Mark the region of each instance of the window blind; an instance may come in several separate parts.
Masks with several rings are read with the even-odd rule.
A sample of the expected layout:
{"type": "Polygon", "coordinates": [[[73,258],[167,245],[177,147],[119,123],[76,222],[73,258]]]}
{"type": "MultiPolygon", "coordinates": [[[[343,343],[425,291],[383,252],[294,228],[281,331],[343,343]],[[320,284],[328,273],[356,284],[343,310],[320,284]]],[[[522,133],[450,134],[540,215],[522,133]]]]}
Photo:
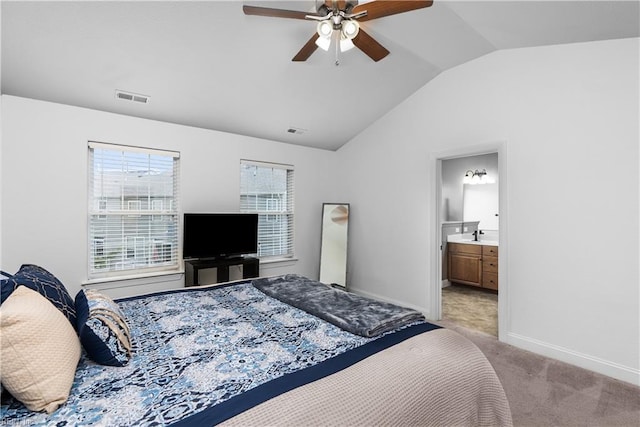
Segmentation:
{"type": "Polygon", "coordinates": [[[240,206],[241,212],[254,213],[259,214],[258,227],[258,257],[263,258],[278,258],[293,257],[294,253],[294,190],[293,179],[294,171],[293,166],[289,165],[266,163],[242,160],[240,166],[241,171],[240,206]]]}
{"type": "Polygon", "coordinates": [[[179,265],[179,152],[89,142],[89,178],[88,207],[89,217],[88,244],[89,278],[96,278],[177,269],[179,265]]]}

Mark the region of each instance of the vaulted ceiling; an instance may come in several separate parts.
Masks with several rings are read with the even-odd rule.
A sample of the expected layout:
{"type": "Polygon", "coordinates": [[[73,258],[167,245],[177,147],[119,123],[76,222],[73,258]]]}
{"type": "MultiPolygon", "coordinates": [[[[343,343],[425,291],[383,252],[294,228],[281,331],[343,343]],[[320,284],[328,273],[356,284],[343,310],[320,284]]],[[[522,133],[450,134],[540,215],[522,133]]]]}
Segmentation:
{"type": "Polygon", "coordinates": [[[244,4],[310,12],[315,12],[315,1],[128,1],[14,2],[2,1],[1,89],[4,94],[25,97],[325,149],[337,149],[443,71],[497,50],[640,36],[640,3],[633,1],[436,1],[431,7],[364,22],[361,27],[392,53],[377,63],[357,49],[339,54],[336,62],[336,52],[318,50],[305,62],[290,61],[315,31],[315,23],[310,21],[245,15],[242,8],[244,4]],[[117,89],[151,97],[148,104],[119,100],[115,94],[117,89]]]}

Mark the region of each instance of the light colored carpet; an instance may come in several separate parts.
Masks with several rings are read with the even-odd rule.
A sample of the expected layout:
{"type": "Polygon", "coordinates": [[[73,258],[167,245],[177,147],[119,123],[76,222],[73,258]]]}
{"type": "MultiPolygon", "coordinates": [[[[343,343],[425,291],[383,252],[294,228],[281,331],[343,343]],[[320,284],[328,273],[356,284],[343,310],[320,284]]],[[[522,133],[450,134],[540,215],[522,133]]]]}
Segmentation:
{"type": "Polygon", "coordinates": [[[467,328],[483,332],[498,337],[497,294],[491,291],[475,288],[471,286],[457,285],[452,285],[442,289],[442,319],[453,322],[467,328]]]}
{"type": "Polygon", "coordinates": [[[607,427],[640,427],[640,387],[517,348],[499,341],[494,337],[485,333],[468,329],[450,321],[444,320],[435,323],[456,331],[465,336],[478,346],[493,366],[505,390],[511,409],[515,427],[580,426],[607,427]]]}

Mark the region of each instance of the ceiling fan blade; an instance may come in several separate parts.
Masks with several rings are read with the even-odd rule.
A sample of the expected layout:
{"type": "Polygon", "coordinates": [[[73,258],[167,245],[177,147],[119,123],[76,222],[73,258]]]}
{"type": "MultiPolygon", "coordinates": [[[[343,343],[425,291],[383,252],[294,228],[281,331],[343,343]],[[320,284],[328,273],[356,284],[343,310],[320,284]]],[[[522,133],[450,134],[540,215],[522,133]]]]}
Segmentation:
{"type": "Polygon", "coordinates": [[[308,15],[317,15],[312,13],[297,11],[270,8],[253,6],[243,5],[243,10],[246,15],[252,15],[270,17],[288,18],[297,19],[304,19],[308,15]]]}
{"type": "Polygon", "coordinates": [[[325,0],[324,4],[330,9],[335,9],[334,6],[336,6],[338,10],[344,10],[347,6],[347,0],[325,0]]]}
{"type": "Polygon", "coordinates": [[[319,36],[316,32],[311,38],[294,57],[292,61],[298,62],[305,61],[314,53],[318,46],[315,43],[319,36]]]}
{"type": "Polygon", "coordinates": [[[366,21],[391,15],[402,13],[413,10],[429,7],[433,4],[433,0],[404,0],[400,1],[392,0],[379,0],[358,5],[354,7],[351,13],[355,14],[363,11],[367,11],[367,15],[357,20],[360,21],[366,21]]]}
{"type": "Polygon", "coordinates": [[[364,31],[361,27],[357,36],[352,40],[355,46],[357,47],[370,57],[372,59],[377,62],[387,56],[390,52],[384,47],[364,31]]]}

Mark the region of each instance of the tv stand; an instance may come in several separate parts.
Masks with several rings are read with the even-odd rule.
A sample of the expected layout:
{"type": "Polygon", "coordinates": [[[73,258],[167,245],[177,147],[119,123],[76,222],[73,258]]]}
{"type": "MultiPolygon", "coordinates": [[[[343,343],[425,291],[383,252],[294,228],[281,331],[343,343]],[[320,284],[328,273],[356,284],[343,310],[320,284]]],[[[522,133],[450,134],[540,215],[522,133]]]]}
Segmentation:
{"type": "Polygon", "coordinates": [[[217,278],[216,283],[226,282],[229,281],[229,266],[242,265],[243,269],[243,279],[253,278],[259,276],[259,259],[254,257],[235,257],[233,258],[205,259],[185,260],[185,286],[187,287],[200,285],[199,280],[199,270],[213,268],[217,268],[217,278]]]}

